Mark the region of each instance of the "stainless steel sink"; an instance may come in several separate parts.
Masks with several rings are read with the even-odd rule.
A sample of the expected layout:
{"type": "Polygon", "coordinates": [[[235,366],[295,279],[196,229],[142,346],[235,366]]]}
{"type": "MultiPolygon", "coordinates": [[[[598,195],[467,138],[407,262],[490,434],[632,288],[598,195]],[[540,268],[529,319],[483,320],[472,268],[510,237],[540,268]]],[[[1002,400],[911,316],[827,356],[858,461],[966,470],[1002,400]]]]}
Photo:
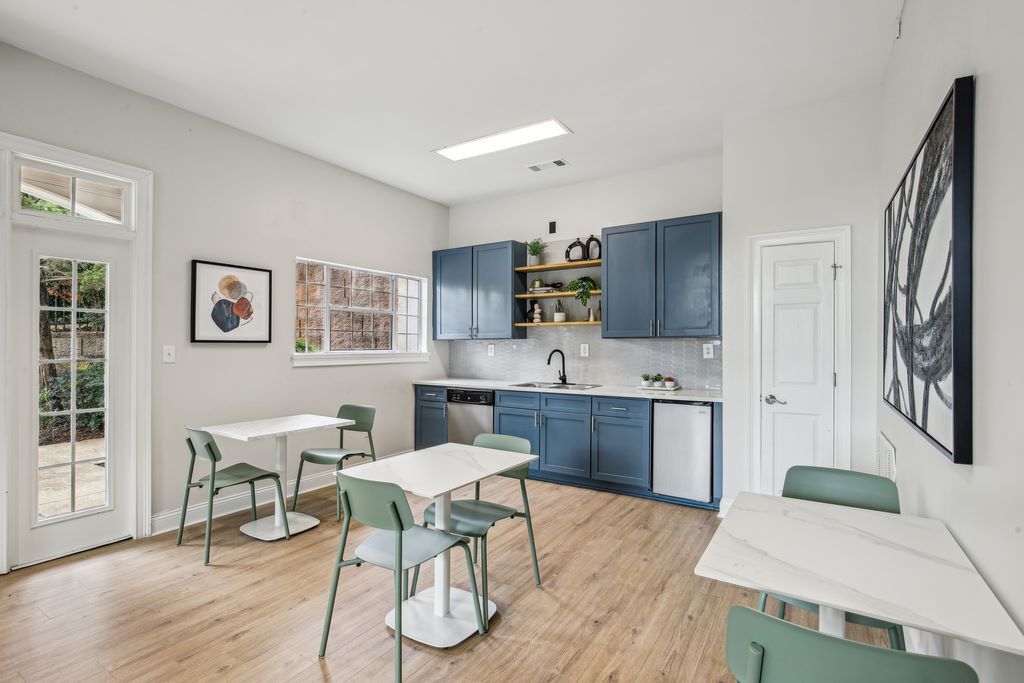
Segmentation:
{"type": "Polygon", "coordinates": [[[558,389],[563,390],[586,390],[602,386],[597,384],[558,383],[542,382],[526,382],[515,384],[510,386],[526,388],[558,389]]]}

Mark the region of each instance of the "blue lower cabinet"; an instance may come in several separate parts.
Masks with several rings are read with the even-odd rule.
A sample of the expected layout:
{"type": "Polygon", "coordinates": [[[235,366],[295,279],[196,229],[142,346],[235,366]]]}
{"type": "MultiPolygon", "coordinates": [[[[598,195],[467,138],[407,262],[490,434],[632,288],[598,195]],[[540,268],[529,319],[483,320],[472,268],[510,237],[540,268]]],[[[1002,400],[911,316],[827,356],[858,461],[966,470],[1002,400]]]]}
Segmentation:
{"type": "Polygon", "coordinates": [[[589,413],[545,412],[541,412],[539,467],[540,471],[585,478],[590,476],[590,436],[591,418],[589,413]]]}
{"type": "Polygon", "coordinates": [[[447,406],[446,402],[418,399],[415,403],[415,425],[414,448],[418,450],[446,443],[448,439],[447,406]]]}
{"type": "MultiPolygon", "coordinates": [[[[494,433],[519,437],[529,440],[531,448],[530,452],[535,455],[540,455],[540,440],[539,411],[528,409],[495,407],[494,412],[494,424],[493,429],[494,433]]],[[[539,464],[535,460],[530,466],[530,471],[537,471],[539,464]]]]}
{"type": "Polygon", "coordinates": [[[590,475],[592,479],[613,483],[646,488],[651,486],[651,436],[650,421],[645,419],[614,417],[594,415],[592,425],[590,475]]]}

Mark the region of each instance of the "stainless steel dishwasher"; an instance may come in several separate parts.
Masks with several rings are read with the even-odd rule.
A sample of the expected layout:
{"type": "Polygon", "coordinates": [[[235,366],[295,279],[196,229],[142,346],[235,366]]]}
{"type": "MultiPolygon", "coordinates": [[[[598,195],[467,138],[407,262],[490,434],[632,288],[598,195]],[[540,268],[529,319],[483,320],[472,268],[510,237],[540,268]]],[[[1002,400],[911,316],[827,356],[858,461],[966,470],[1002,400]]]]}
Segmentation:
{"type": "Polygon", "coordinates": [[[447,392],[448,432],[448,441],[452,443],[471,444],[479,434],[492,433],[493,427],[493,415],[494,391],[488,390],[449,388],[447,392]]]}

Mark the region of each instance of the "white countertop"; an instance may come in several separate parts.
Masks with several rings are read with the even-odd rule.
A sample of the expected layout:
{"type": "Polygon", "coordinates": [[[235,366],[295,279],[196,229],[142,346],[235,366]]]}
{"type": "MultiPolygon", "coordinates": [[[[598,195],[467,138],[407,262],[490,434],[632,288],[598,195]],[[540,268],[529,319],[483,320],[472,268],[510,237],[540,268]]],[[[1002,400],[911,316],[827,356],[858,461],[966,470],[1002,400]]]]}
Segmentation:
{"type": "Polygon", "coordinates": [[[203,430],[215,435],[242,441],[249,441],[333,427],[338,427],[354,425],[355,421],[344,419],[308,414],[301,414],[204,427],[203,430]]]}
{"type": "Polygon", "coordinates": [[[452,378],[416,381],[415,384],[421,385],[511,391],[518,391],[540,393],[557,393],[570,395],[622,397],[627,398],[640,398],[684,401],[722,402],[721,390],[688,389],[684,388],[676,391],[642,390],[636,387],[621,385],[603,385],[587,390],[567,390],[512,386],[527,380],[499,380],[452,378]]]}
{"type": "Polygon", "coordinates": [[[934,519],[744,492],[739,494],[693,571],[697,575],[756,590],[775,593],[956,638],[1018,654],[1024,654],[1024,636],[943,523],[934,519]]]}
{"type": "Polygon", "coordinates": [[[355,478],[394,483],[409,493],[426,498],[436,498],[472,483],[539,459],[534,455],[454,443],[447,443],[436,446],[346,468],[341,473],[355,478]]]}

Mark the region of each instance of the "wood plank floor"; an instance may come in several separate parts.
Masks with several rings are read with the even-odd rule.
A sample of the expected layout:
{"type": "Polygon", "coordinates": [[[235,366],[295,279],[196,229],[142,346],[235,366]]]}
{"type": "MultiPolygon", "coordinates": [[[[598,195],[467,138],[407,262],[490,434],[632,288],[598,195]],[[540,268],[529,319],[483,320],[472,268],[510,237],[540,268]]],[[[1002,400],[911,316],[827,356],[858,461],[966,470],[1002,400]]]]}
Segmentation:
{"type": "MultiPolygon", "coordinates": [[[[329,489],[302,495],[298,508],[325,521],[317,528],[286,541],[260,543],[237,531],[247,513],[216,520],[210,567],[202,566],[202,524],[187,528],[184,545],[175,547],[173,533],[118,544],[0,576],[0,681],[155,681],[212,679],[258,681],[390,681],[393,638],[382,622],[394,599],[389,573],[369,566],[343,569],[328,655],[322,662],[317,653],[330,572],[340,531],[329,489]]],[[[440,651],[406,639],[403,647],[406,681],[732,681],[722,658],[726,615],[732,603],[756,604],[756,597],[745,590],[693,576],[692,569],[719,522],[712,512],[534,481],[529,482],[544,587],[534,587],[524,523],[500,522],[490,535],[490,591],[499,611],[486,638],[474,636],[457,647],[440,651]]],[[[518,482],[497,479],[483,483],[483,498],[519,505],[518,482]]],[[[883,645],[884,636],[850,626],[851,637],[883,645]]],[[[464,563],[453,562],[453,583],[467,588],[464,563]]],[[[354,549],[370,530],[354,524],[349,547],[354,549]]],[[[432,586],[432,566],[421,573],[421,586],[432,586]]],[[[417,517],[429,500],[411,499],[417,517]]],[[[795,620],[813,627],[815,617],[802,613],[795,620]]]]}

